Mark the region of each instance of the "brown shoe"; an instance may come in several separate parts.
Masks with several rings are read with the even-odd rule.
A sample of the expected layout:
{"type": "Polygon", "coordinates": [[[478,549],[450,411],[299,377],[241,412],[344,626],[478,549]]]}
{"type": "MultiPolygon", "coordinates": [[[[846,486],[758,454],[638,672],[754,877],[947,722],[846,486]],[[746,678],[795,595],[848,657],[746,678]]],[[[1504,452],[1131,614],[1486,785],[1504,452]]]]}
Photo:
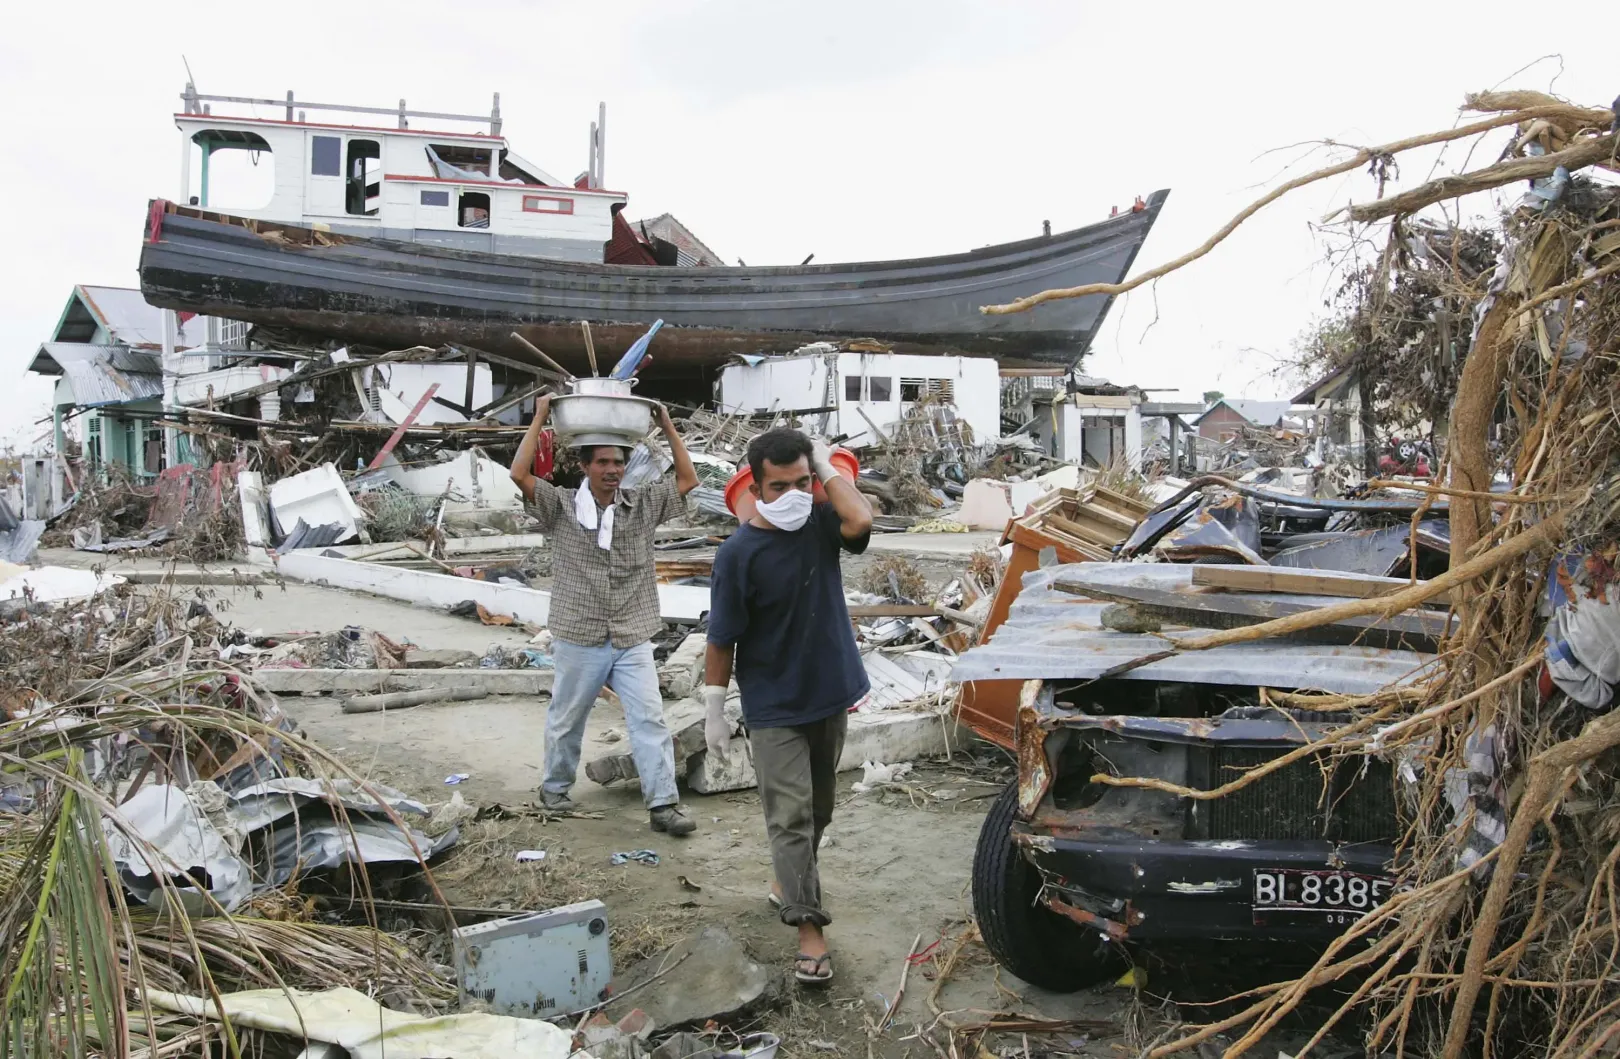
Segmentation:
{"type": "Polygon", "coordinates": [[[538,807],[546,811],[558,813],[571,813],[579,811],[577,805],[566,792],[561,793],[551,792],[541,789],[536,803],[538,807]]]}
{"type": "Polygon", "coordinates": [[[650,825],[654,831],[667,833],[675,837],[682,837],[690,834],[696,830],[696,823],[679,804],[651,808],[650,813],[650,825]]]}

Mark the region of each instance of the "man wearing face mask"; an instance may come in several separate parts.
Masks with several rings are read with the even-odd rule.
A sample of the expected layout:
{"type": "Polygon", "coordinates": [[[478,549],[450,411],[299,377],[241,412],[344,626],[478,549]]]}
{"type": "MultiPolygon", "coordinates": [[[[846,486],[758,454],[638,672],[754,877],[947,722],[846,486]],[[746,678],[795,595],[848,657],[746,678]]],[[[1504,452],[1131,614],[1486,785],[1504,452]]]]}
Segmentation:
{"type": "Polygon", "coordinates": [[[822,904],[816,849],[834,810],[836,772],[851,707],[870,690],[847,611],[839,566],[840,549],[859,555],[866,548],[872,523],[871,508],[853,485],[836,472],[828,446],[786,427],[759,434],[747,448],[757,513],[720,547],[713,568],[705,680],[706,736],[709,752],[724,762],[731,731],[723,713],[727,686],[735,670],[770,841],[776,883],[769,898],[785,923],[799,928],[799,950],[793,970],[799,982],[826,983],[833,973],[823,928],[831,921],[822,904]],[[819,478],[829,501],[814,505],[811,490],[819,478]]]}
{"type": "Polygon", "coordinates": [[[694,467],[666,409],[659,408],[660,425],[674,460],[674,478],[621,491],[628,451],[616,445],[583,446],[579,453],[587,480],[575,490],[562,490],[533,474],[534,453],[552,401],[548,395],[537,400],[535,416],[516,454],[510,473],[553,548],[553,591],[549,626],[553,636],[555,676],[547,720],[544,775],[539,797],[542,808],[565,813],[576,807],[567,794],[575,780],[587,718],[602,687],[611,687],[622,703],[630,743],[653,830],[683,837],[695,830],[696,824],[678,804],[672,736],[665,721],[651,640],[664,626],[659,614],[653,546],[655,526],[683,512],[682,497],[699,484],[694,467]]]}

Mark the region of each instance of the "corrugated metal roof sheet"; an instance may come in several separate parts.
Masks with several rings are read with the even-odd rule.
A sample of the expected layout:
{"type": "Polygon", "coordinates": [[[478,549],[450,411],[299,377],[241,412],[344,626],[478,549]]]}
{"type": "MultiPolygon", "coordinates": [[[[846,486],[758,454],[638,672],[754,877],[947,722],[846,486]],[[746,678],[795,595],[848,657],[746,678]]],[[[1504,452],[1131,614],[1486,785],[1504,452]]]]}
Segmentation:
{"type": "Polygon", "coordinates": [[[1274,427],[1290,410],[1291,405],[1290,401],[1269,401],[1228,398],[1218,402],[1199,417],[1199,421],[1223,404],[1242,416],[1249,422],[1260,427],[1274,427]]]}
{"type": "MultiPolygon", "coordinates": [[[[1169,641],[1209,632],[1166,624],[1160,634],[1130,634],[1104,629],[1100,617],[1105,604],[1053,589],[1054,581],[1111,564],[1076,564],[1029,572],[1004,624],[995,630],[990,641],[965,653],[952,671],[951,680],[962,681],[998,679],[1094,679],[1113,667],[1166,649],[1169,641]]],[[[1414,682],[1434,661],[1434,655],[1411,651],[1291,642],[1272,639],[1174,655],[1126,672],[1118,679],[1163,681],[1318,690],[1338,694],[1367,694],[1391,684],[1414,682]]],[[[1113,564],[1125,571],[1149,568],[1139,564],[1113,564]]]]}
{"type": "MultiPolygon", "coordinates": [[[[163,341],[163,310],[148,304],[138,289],[85,285],[76,285],[75,293],[112,337],[113,341],[132,347],[161,350],[163,341]]],[[[181,322],[176,348],[185,349],[204,345],[207,341],[208,317],[194,316],[181,322]]]]}
{"type": "Polygon", "coordinates": [[[37,372],[64,375],[70,380],[77,405],[92,407],[161,398],[163,389],[159,354],[115,346],[52,342],[42,344],[30,369],[37,372]]]}

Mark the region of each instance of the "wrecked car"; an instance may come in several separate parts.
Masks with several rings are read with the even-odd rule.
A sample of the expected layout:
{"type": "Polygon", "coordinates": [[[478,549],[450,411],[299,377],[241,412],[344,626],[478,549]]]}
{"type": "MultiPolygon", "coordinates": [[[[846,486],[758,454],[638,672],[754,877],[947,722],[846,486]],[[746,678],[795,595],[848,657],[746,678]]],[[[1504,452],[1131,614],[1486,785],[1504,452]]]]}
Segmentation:
{"type": "Polygon", "coordinates": [[[1304,756],[1239,783],[1232,782],[1345,724],[1346,713],[1290,708],[1299,701],[1269,692],[1368,693],[1421,678],[1435,657],[1421,650],[1353,643],[1268,639],[1179,654],[1168,649],[1175,638],[1205,631],[1167,623],[1129,632],[1103,616],[1111,602],[1076,594],[1077,571],[1088,571],[1093,585],[1139,571],[1175,575],[1168,565],[1077,564],[1033,571],[994,639],[962,656],[953,679],[1023,682],[1014,729],[1018,779],[996,801],[981,830],[973,867],[974,910],[983,939],[998,962],[1025,981],[1052,990],[1073,990],[1129,967],[1124,951],[1136,943],[1200,939],[1328,941],[1390,897],[1398,827],[1396,782],[1390,764],[1374,756],[1304,756]]]}

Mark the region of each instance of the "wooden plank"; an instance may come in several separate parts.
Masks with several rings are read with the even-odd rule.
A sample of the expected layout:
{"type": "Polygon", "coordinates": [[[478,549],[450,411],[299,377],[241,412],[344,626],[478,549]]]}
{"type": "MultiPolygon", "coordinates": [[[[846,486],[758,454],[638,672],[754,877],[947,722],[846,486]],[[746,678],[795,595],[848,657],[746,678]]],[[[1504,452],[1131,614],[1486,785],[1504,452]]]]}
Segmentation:
{"type": "MultiPolygon", "coordinates": [[[[1250,594],[1205,593],[1074,580],[1057,580],[1054,589],[1094,600],[1127,603],[1145,615],[1170,623],[1195,627],[1222,629],[1243,627],[1319,609],[1321,604],[1250,594]]],[[[1291,638],[1322,643],[1432,651],[1448,627],[1448,617],[1444,613],[1420,609],[1399,613],[1387,619],[1362,617],[1313,628],[1291,638]]]]}
{"type": "Polygon", "coordinates": [[[436,381],[427,390],[411,411],[392,433],[367,467],[367,471],[376,470],[393,450],[438,391],[440,384],[436,381]]]}
{"type": "MultiPolygon", "coordinates": [[[[1262,592],[1353,598],[1373,598],[1391,594],[1412,586],[1405,580],[1361,579],[1327,576],[1303,570],[1247,566],[1195,565],[1192,576],[1193,584],[1239,591],[1262,592]]],[[[1449,594],[1443,593],[1434,598],[1436,603],[1449,604],[1449,594]]]]}
{"type": "Polygon", "coordinates": [[[1049,514],[1044,521],[1046,525],[1062,531],[1068,535],[1107,549],[1119,543],[1120,539],[1096,528],[1075,522],[1056,514],[1049,514]]]}
{"type": "Polygon", "coordinates": [[[1103,525],[1115,528],[1120,534],[1121,538],[1129,536],[1140,520],[1123,514],[1107,506],[1094,497],[1092,501],[1079,505],[1076,510],[1076,518],[1085,518],[1103,525]]]}
{"type": "Polygon", "coordinates": [[[1123,515],[1133,518],[1133,522],[1138,521],[1153,509],[1153,504],[1132,498],[1102,486],[1097,486],[1094,492],[1093,502],[1109,508],[1123,515]]]}
{"type": "Polygon", "coordinates": [[[932,606],[890,603],[867,605],[855,605],[848,608],[849,615],[853,618],[909,617],[933,617],[940,616],[939,610],[932,606]]]}

